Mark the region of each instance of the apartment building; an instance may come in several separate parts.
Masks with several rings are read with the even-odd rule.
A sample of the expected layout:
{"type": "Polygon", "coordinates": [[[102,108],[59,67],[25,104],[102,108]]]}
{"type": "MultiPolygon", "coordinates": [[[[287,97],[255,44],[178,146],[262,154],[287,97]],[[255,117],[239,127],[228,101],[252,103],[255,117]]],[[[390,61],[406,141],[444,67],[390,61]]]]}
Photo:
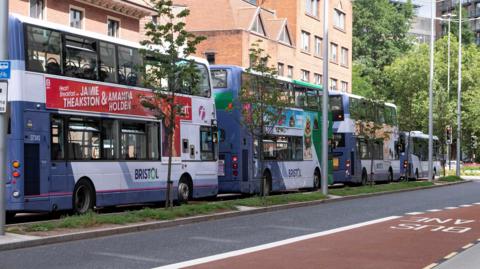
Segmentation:
{"type": "MultiPolygon", "coordinates": [[[[477,45],[480,45],[480,0],[462,0],[462,6],[467,12],[465,15],[463,12],[464,20],[470,20],[470,26],[474,33],[476,38],[475,41],[477,45]]],[[[444,0],[437,2],[437,17],[444,16],[444,17],[451,13],[458,8],[459,0],[444,0]]],[[[437,34],[436,35],[438,38],[443,36],[448,33],[448,25],[446,21],[437,21],[436,30],[437,34]]]]}
{"type": "Polygon", "coordinates": [[[138,42],[143,39],[142,33],[143,27],[142,20],[149,18],[154,13],[153,9],[142,0],[43,0],[8,0],[10,12],[43,20],[82,29],[88,31],[119,38],[135,42],[138,42]]]}
{"type": "Polygon", "coordinates": [[[271,56],[270,63],[278,68],[278,73],[283,76],[318,84],[322,84],[322,69],[323,64],[322,47],[328,45],[330,51],[329,62],[330,88],[351,93],[352,25],[352,4],[350,0],[330,0],[329,22],[330,44],[324,44],[323,39],[323,3],[319,0],[219,0],[200,1],[194,0],[175,0],[175,4],[184,5],[192,12],[187,19],[187,29],[195,34],[204,36],[208,39],[201,43],[196,50],[199,57],[206,57],[212,64],[229,64],[249,67],[249,50],[254,42],[261,40],[261,46],[271,56]]]}

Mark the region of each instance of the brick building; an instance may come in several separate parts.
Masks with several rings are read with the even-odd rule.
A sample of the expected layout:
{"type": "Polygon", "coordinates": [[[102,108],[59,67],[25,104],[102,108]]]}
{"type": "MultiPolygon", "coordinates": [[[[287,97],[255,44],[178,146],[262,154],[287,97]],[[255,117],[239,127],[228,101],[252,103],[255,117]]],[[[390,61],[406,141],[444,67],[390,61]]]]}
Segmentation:
{"type": "MultiPolygon", "coordinates": [[[[319,84],[322,83],[322,68],[323,62],[322,55],[323,37],[322,4],[320,0],[264,0],[260,1],[232,0],[211,0],[207,1],[189,0],[175,0],[175,4],[186,5],[192,13],[187,19],[187,26],[188,30],[198,35],[206,36],[207,40],[201,43],[197,50],[198,56],[205,57],[212,63],[219,64],[230,64],[248,67],[249,63],[248,55],[251,44],[262,39],[261,45],[271,56],[270,63],[276,65],[280,75],[319,84]]],[[[351,92],[352,9],[352,4],[350,0],[330,0],[330,63],[329,67],[330,85],[333,89],[342,91],[351,92]]]]}
{"type": "Polygon", "coordinates": [[[142,29],[143,31],[142,21],[145,17],[149,18],[153,11],[144,1],[140,0],[41,0],[9,0],[9,4],[10,12],[43,20],[64,25],[68,25],[88,31],[111,36],[135,42],[142,40],[142,29]]]}

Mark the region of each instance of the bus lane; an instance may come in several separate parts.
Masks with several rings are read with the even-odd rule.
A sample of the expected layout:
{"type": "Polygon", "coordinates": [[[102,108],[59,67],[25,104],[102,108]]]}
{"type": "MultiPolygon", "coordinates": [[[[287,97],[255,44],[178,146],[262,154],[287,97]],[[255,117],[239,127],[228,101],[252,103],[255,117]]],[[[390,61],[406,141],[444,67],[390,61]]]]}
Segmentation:
{"type": "Polygon", "coordinates": [[[472,204],[448,209],[411,213],[401,217],[392,217],[364,224],[360,224],[305,236],[250,248],[163,267],[164,268],[431,268],[479,242],[480,234],[480,205],[472,204]]]}

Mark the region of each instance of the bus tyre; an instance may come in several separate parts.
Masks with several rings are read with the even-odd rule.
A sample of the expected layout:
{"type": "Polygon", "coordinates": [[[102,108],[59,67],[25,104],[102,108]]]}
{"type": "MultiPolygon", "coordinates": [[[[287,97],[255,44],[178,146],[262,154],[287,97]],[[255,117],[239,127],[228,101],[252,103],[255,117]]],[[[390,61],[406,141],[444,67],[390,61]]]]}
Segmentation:
{"type": "Polygon", "coordinates": [[[436,180],[435,179],[437,172],[436,168],[434,168],[432,176],[432,180],[436,180]]]}
{"type": "Polygon", "coordinates": [[[16,214],[16,212],[6,211],[6,222],[8,223],[12,222],[16,214]]]}
{"type": "Polygon", "coordinates": [[[392,183],[393,181],[393,173],[391,169],[389,169],[388,182],[388,183],[392,183]]]}
{"type": "Polygon", "coordinates": [[[362,171],[361,184],[361,185],[366,186],[368,182],[368,175],[365,169],[362,171]]]}
{"type": "Polygon", "coordinates": [[[183,204],[188,203],[189,200],[192,196],[192,189],[191,185],[186,177],[182,177],[179,182],[178,184],[177,193],[177,201],[179,204],[183,204]]]}
{"type": "Polygon", "coordinates": [[[84,214],[90,210],[92,210],[95,204],[95,201],[94,190],[91,184],[85,180],[81,180],[76,186],[74,190],[73,197],[73,209],[74,213],[79,214],[84,214]]]}
{"type": "Polygon", "coordinates": [[[317,168],[314,173],[313,180],[313,188],[314,190],[318,190],[321,186],[321,177],[320,172],[317,168]]]}
{"type": "Polygon", "coordinates": [[[416,181],[419,180],[419,174],[418,169],[416,169],[415,174],[415,179],[416,181]]]}

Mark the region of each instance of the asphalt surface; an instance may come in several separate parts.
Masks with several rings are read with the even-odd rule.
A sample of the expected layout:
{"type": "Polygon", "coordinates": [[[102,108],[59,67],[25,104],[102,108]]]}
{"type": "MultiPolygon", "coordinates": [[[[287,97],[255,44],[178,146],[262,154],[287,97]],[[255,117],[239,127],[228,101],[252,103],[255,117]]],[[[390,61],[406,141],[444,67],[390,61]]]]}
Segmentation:
{"type": "Polygon", "coordinates": [[[327,230],[366,221],[412,212],[471,203],[480,202],[480,182],[472,182],[453,186],[344,201],[233,218],[206,222],[170,228],[59,244],[0,252],[0,268],[150,268],[254,246],[298,236],[327,230]]]}

